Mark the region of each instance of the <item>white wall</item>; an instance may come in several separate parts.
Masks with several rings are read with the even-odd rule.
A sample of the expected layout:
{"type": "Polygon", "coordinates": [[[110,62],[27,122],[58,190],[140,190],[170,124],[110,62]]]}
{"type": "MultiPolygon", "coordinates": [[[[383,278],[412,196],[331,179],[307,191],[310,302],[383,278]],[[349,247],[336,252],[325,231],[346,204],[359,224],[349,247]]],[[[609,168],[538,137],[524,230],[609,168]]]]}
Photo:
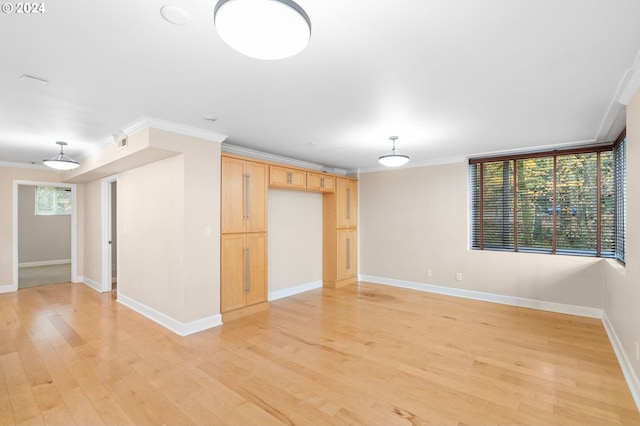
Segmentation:
{"type": "MultiPolygon", "coordinates": [[[[637,220],[640,216],[640,193],[635,185],[640,185],[640,90],[635,96],[627,107],[627,178],[626,267],[614,261],[608,262],[605,271],[605,313],[622,345],[627,358],[636,376],[636,386],[640,386],[637,379],[640,374],[640,364],[636,352],[636,345],[640,343],[640,224],[637,220]]],[[[636,392],[640,391],[637,387],[636,392]]]]}
{"type": "Polygon", "coordinates": [[[270,293],[316,282],[321,282],[322,278],[322,194],[289,190],[269,189],[268,194],[268,287],[270,293]]]}
{"type": "Polygon", "coordinates": [[[48,216],[35,214],[35,198],[36,186],[26,185],[18,185],[18,263],[65,260],[71,260],[71,215],[64,215],[48,216]]]}
{"type": "Polygon", "coordinates": [[[362,174],[359,185],[360,207],[359,233],[360,237],[360,274],[415,283],[424,283],[509,296],[594,308],[603,308],[604,280],[602,259],[542,254],[514,253],[469,250],[468,192],[468,165],[464,163],[394,170],[362,174]],[[462,281],[455,281],[455,273],[462,273],[462,281]],[[428,268],[433,272],[430,278],[425,275],[428,268]]]}

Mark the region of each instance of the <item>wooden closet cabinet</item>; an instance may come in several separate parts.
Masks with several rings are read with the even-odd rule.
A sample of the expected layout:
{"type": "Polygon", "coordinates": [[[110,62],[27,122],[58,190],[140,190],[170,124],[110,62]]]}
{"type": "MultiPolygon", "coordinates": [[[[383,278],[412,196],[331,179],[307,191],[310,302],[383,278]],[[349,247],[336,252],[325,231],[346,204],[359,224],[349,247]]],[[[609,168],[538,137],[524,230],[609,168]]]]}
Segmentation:
{"type": "Polygon", "coordinates": [[[269,308],[267,297],[268,292],[267,271],[267,198],[268,164],[236,157],[223,155],[221,159],[221,292],[221,310],[223,322],[269,308]]]}
{"type": "Polygon", "coordinates": [[[222,156],[221,169],[221,233],[262,232],[267,232],[267,186],[268,168],[267,164],[231,157],[222,156]]]}
{"type": "MultiPolygon", "coordinates": [[[[221,236],[221,312],[225,313],[252,307],[267,301],[267,233],[245,233],[243,234],[227,234],[221,236]]],[[[245,315],[248,311],[237,311],[237,316],[245,315]]],[[[256,310],[261,310],[259,306],[256,310]]]]}
{"type": "Polygon", "coordinates": [[[357,282],[358,274],[358,254],[357,244],[358,240],[357,225],[358,185],[357,180],[348,178],[336,177],[336,192],[323,194],[323,287],[338,288],[357,282]]]}

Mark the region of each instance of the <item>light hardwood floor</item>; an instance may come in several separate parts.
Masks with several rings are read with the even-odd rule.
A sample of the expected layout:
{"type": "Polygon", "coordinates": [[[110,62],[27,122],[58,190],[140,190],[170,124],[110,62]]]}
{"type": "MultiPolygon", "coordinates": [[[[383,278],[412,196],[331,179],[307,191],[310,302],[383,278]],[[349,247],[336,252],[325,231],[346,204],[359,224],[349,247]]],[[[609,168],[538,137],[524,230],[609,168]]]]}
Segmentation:
{"type": "Polygon", "coordinates": [[[100,294],[81,284],[57,284],[0,295],[0,424],[141,424],[226,424],[249,425],[295,424],[302,425],[343,424],[391,425],[400,424],[595,424],[640,424],[640,418],[600,320],[595,320],[363,283],[338,290],[320,289],[272,302],[272,310],[182,338],[117,303],[113,293],[100,294]]]}

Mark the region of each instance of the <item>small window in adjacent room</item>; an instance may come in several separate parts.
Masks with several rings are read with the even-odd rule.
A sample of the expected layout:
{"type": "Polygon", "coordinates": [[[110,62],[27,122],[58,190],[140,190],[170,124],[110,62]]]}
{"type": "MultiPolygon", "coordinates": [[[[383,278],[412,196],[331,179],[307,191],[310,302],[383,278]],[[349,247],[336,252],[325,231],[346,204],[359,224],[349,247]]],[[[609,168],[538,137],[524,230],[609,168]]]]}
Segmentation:
{"type": "Polygon", "coordinates": [[[476,249],[575,255],[582,256],[612,257],[624,262],[624,233],[626,192],[624,154],[625,145],[623,137],[618,144],[600,147],[475,159],[470,159],[471,248],[476,249]]]}
{"type": "Polygon", "coordinates": [[[37,186],[35,193],[35,215],[71,215],[71,191],[69,188],[65,188],[42,186],[37,186]]]}

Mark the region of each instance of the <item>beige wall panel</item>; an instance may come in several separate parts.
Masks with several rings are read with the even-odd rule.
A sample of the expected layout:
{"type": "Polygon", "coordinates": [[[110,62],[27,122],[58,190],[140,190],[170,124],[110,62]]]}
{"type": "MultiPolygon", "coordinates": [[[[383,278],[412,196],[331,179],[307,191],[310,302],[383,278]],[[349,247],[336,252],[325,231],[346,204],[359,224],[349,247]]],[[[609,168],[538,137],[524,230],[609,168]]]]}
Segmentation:
{"type": "MultiPolygon", "coordinates": [[[[184,160],[181,155],[118,174],[118,227],[119,272],[118,292],[177,320],[181,320],[184,306],[184,160]]],[[[85,265],[89,265],[89,260],[85,258],[85,265]]],[[[85,186],[86,193],[90,190],[85,186]]]]}
{"type": "Polygon", "coordinates": [[[635,95],[627,107],[627,168],[626,255],[626,265],[624,266],[615,261],[607,262],[605,278],[605,312],[617,335],[637,376],[640,376],[640,362],[637,357],[636,345],[640,344],[640,225],[638,219],[640,215],[640,193],[637,188],[640,183],[640,90],[635,95]]]}
{"type": "Polygon", "coordinates": [[[362,174],[360,178],[360,274],[511,296],[590,307],[601,308],[603,291],[602,259],[565,256],[469,250],[468,193],[468,165],[464,163],[451,164],[362,174]],[[455,281],[456,272],[462,274],[462,281],[455,281]],[[427,268],[431,270],[432,276],[426,277],[427,268]]]}
{"type": "Polygon", "coordinates": [[[269,292],[281,290],[300,285],[322,280],[322,194],[289,190],[269,189],[268,196],[268,257],[269,269],[268,282],[269,292]]]}
{"type": "Polygon", "coordinates": [[[101,235],[102,223],[101,219],[102,213],[101,188],[101,181],[97,180],[83,184],[83,233],[85,237],[83,247],[83,263],[82,276],[91,280],[97,283],[101,283],[102,264],[101,255],[101,235]]]}

